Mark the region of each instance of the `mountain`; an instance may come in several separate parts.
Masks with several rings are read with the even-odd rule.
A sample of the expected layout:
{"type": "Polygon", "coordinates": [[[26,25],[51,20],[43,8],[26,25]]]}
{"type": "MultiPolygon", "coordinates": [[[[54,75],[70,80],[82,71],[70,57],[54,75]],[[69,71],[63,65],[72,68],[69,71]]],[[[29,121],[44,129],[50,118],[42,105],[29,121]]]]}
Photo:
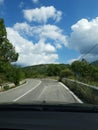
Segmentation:
{"type": "Polygon", "coordinates": [[[69,67],[69,65],[65,64],[39,64],[41,65],[28,66],[23,68],[23,70],[25,74],[26,77],[29,78],[38,78],[50,76],[57,76],[58,71],[67,68],[65,67],[69,67]]]}
{"type": "Polygon", "coordinates": [[[95,66],[98,66],[98,60],[95,61],[91,63],[91,64],[95,66]]]}
{"type": "Polygon", "coordinates": [[[29,77],[33,78],[31,77],[35,78],[39,76],[37,75],[46,75],[46,70],[47,72],[48,65],[44,65],[42,64],[40,65],[28,66],[23,68],[24,71],[27,78],[31,78],[29,77]]]}

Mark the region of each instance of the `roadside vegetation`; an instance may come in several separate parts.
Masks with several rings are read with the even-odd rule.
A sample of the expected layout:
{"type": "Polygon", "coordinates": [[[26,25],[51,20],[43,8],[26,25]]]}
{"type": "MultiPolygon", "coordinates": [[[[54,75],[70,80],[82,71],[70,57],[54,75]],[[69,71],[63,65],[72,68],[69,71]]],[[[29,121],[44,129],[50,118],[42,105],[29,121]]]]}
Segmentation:
{"type": "Polygon", "coordinates": [[[89,85],[78,83],[78,82],[74,80],[71,80],[64,78],[63,77],[62,81],[66,86],[80,98],[84,103],[97,104],[98,104],[98,90],[95,89],[88,86],[89,85]]]}
{"type": "Polygon", "coordinates": [[[54,77],[60,80],[63,78],[67,78],[77,80],[81,82],[96,86],[98,86],[98,66],[95,66],[89,63],[85,60],[81,60],[83,61],[74,61],[71,65],[67,64],[45,64],[44,66],[44,64],[32,66],[24,67],[23,70],[26,76],[26,78],[39,78],[54,77]]]}
{"type": "Polygon", "coordinates": [[[25,67],[24,66],[23,70],[26,76],[26,78],[48,78],[49,77],[50,78],[54,78],[58,79],[59,75],[61,71],[62,70],[66,69],[69,65],[61,64],[42,64],[38,65],[25,67]]]}
{"type": "MultiPolygon", "coordinates": [[[[12,64],[12,63],[17,61],[19,56],[19,54],[15,51],[15,47],[10,42],[7,37],[7,34],[6,29],[4,24],[4,20],[2,19],[0,19],[0,85],[2,89],[2,84],[10,82],[8,83],[14,83],[16,87],[18,84],[19,86],[19,82],[23,79],[24,79],[25,76],[23,70],[22,71],[21,67],[13,65],[12,64]]],[[[4,87],[5,90],[9,89],[9,87],[10,86],[6,85],[4,87]]]]}

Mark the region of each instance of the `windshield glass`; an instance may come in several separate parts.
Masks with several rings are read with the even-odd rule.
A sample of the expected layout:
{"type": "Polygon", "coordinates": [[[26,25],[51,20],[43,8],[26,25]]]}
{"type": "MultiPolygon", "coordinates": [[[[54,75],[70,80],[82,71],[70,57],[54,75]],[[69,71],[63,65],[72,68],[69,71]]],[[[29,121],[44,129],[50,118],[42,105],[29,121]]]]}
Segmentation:
{"type": "Polygon", "coordinates": [[[66,104],[75,103],[79,103],[98,104],[98,6],[98,0],[0,0],[0,103],[38,103],[66,104]]]}

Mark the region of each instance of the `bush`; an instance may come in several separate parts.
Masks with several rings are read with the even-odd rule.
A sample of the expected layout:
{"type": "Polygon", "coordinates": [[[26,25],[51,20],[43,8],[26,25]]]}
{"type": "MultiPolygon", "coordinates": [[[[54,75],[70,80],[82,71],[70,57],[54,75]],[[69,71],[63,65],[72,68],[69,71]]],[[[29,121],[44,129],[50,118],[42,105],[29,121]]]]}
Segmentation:
{"type": "Polygon", "coordinates": [[[65,69],[60,72],[60,76],[61,78],[66,77],[66,78],[70,77],[74,75],[72,71],[71,70],[67,68],[68,69],[65,69]]]}
{"type": "Polygon", "coordinates": [[[15,85],[19,85],[19,82],[24,79],[25,76],[24,73],[20,67],[15,66],[11,66],[10,70],[6,73],[6,80],[10,82],[15,83],[15,85]]]}
{"type": "Polygon", "coordinates": [[[4,90],[8,90],[9,88],[8,84],[7,86],[6,84],[4,87],[4,90]]]}

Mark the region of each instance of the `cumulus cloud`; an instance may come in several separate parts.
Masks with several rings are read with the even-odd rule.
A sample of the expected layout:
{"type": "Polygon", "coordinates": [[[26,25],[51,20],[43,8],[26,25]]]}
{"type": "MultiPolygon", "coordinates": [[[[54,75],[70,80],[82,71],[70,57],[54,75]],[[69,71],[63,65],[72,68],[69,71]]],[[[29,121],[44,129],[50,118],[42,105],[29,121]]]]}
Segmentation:
{"type": "MultiPolygon", "coordinates": [[[[8,30],[9,39],[10,39],[12,43],[15,43],[16,48],[20,55],[18,62],[18,63],[29,64],[29,65],[33,64],[46,63],[50,63],[54,62],[58,59],[58,55],[56,51],[56,49],[59,49],[63,46],[61,45],[65,45],[65,47],[68,47],[76,50],[79,51],[82,57],[87,59],[89,61],[93,61],[98,59],[98,48],[97,43],[98,45],[98,17],[95,17],[97,18],[91,20],[83,19],[82,19],[78,21],[73,25],[71,27],[72,31],[69,36],[64,35],[64,31],[55,25],[46,24],[42,25],[34,26],[31,25],[26,22],[21,23],[17,23],[12,27],[14,28],[10,28],[6,29],[8,30]],[[31,41],[25,39],[25,36],[28,36],[26,37],[34,40],[37,36],[37,41],[36,43],[32,43],[31,41]],[[12,35],[11,33],[12,31],[12,35]]],[[[75,60],[78,60],[80,57],[77,59],[72,59],[67,62],[70,63],[75,60]]]]}
{"type": "Polygon", "coordinates": [[[40,39],[37,44],[36,42],[35,44],[32,42],[28,40],[27,40],[20,35],[19,32],[18,32],[12,28],[7,27],[8,38],[12,43],[15,46],[16,50],[19,54],[19,58],[17,62],[18,64],[25,65],[25,66],[30,65],[49,63],[56,62],[57,58],[58,60],[58,55],[56,54],[56,50],[54,46],[53,46],[49,43],[45,43],[43,39],[40,39]]]}
{"type": "Polygon", "coordinates": [[[60,43],[65,45],[66,47],[67,45],[67,36],[63,34],[63,30],[62,30],[58,27],[55,25],[51,25],[50,24],[42,26],[39,30],[38,28],[38,31],[40,35],[40,37],[49,38],[54,40],[56,42],[54,43],[60,44],[60,43]]]}
{"type": "Polygon", "coordinates": [[[98,41],[98,17],[95,17],[97,18],[91,20],[83,19],[79,20],[76,24],[72,25],[71,30],[72,28],[72,33],[70,34],[69,41],[69,47],[73,48],[77,50],[83,55],[85,55],[88,51],[88,56],[87,54],[85,58],[89,59],[91,62],[91,60],[95,60],[95,56],[96,57],[98,58],[98,45],[97,47],[98,41]],[[91,50],[89,53],[88,50],[91,50]]]}
{"type": "MultiPolygon", "coordinates": [[[[95,17],[97,18],[91,20],[85,19],[81,19],[71,26],[71,29],[72,31],[69,36],[65,35],[63,30],[59,28],[59,27],[55,25],[47,24],[32,25],[32,23],[25,22],[21,23],[17,23],[12,27],[14,28],[7,28],[8,36],[8,37],[13,44],[16,48],[20,55],[18,62],[26,65],[31,65],[43,63],[50,63],[54,62],[58,59],[58,55],[56,51],[57,47],[59,50],[64,44],[66,48],[67,47],[74,49],[80,52],[81,56],[86,56],[83,58],[85,58],[89,61],[93,61],[98,59],[98,45],[97,47],[98,41],[98,17],[95,17]],[[28,40],[29,38],[33,41],[28,40]]],[[[49,7],[42,6],[44,7],[33,9],[23,10],[24,16],[29,22],[36,21],[34,22],[43,23],[47,23],[47,21],[51,18],[55,21],[59,21],[61,18],[62,12],[57,10],[52,6],[47,6],[49,7]]],[[[75,60],[79,59],[80,57],[76,59],[72,59],[68,61],[70,63],[75,60]]]]}
{"type": "Polygon", "coordinates": [[[33,29],[30,25],[25,22],[21,23],[16,23],[13,28],[15,28],[13,29],[19,32],[19,33],[24,34],[24,33],[28,35],[31,35],[31,33],[33,30],[33,29]]]}
{"type": "Polygon", "coordinates": [[[56,47],[57,48],[61,48],[62,45],[68,46],[67,37],[67,36],[63,34],[63,30],[58,27],[55,25],[50,25],[50,24],[39,26],[31,26],[25,22],[23,23],[16,23],[13,28],[17,31],[20,32],[21,36],[22,35],[26,34],[25,35],[33,37],[33,36],[39,38],[37,39],[42,39],[42,38],[47,41],[48,39],[49,41],[49,39],[53,41],[52,44],[53,42],[56,47]]]}
{"type": "Polygon", "coordinates": [[[41,6],[43,7],[33,9],[29,9],[23,10],[24,16],[24,18],[30,22],[34,21],[35,22],[41,23],[45,23],[49,20],[47,19],[51,19],[50,18],[57,22],[60,21],[62,14],[62,12],[55,9],[54,6],[49,6],[45,7],[47,6],[41,6]]]}

